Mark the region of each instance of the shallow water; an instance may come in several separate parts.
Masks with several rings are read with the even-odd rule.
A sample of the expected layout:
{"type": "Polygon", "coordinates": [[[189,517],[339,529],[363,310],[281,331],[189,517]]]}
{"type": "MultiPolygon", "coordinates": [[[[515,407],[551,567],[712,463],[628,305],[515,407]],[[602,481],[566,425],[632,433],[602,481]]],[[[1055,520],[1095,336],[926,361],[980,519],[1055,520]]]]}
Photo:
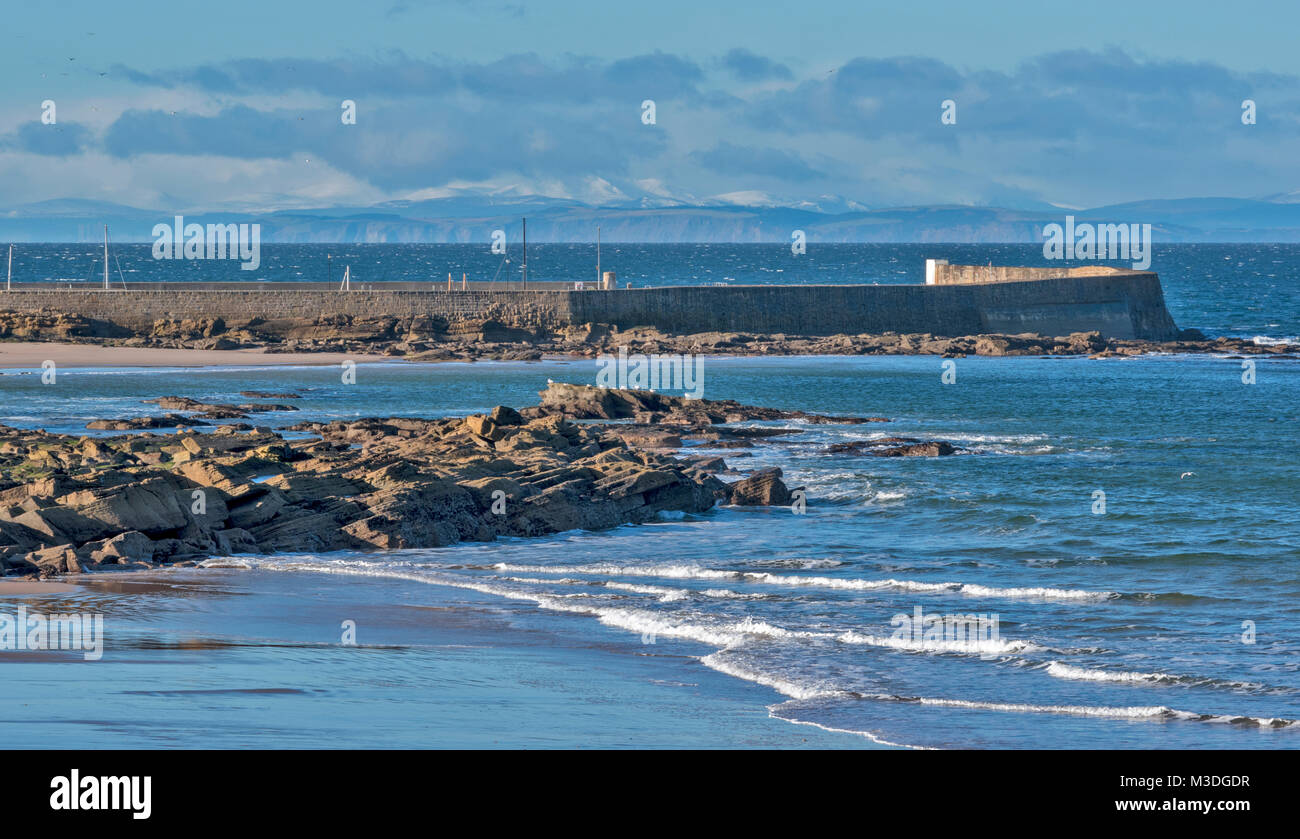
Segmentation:
{"type": "MultiPolygon", "coordinates": [[[[802,432],[750,450],[719,450],[738,471],[776,464],[809,495],[807,511],[730,509],[614,531],[393,553],[240,557],[213,561],[224,568],[162,574],[225,593],[185,598],[102,592],[109,644],[103,661],[66,668],[5,657],[5,698],[44,707],[42,719],[0,723],[4,738],[40,736],[52,744],[105,743],[123,737],[190,745],[254,742],[269,747],[331,742],[388,746],[487,744],[697,745],[808,744],[1013,747],[1296,748],[1300,739],[1300,590],[1300,469],[1291,455],[1300,403],[1300,365],[1260,360],[1255,385],[1242,384],[1240,360],[1210,357],[957,359],[955,384],[941,384],[941,358],[822,358],[705,360],[705,397],[813,411],[891,417],[890,424],[797,427],[802,432]],[[948,458],[872,458],[822,454],[828,443],[888,434],[950,440],[964,449],[948,458]],[[997,620],[998,637],[974,644],[896,635],[895,615],[982,615],[997,620]],[[362,643],[428,646],[419,656],[343,654],[337,622],[357,619],[362,643]],[[148,648],[183,635],[206,640],[185,653],[148,648]],[[474,656],[444,649],[448,636],[476,646],[474,656]],[[103,694],[128,689],[132,692],[120,711],[103,694]],[[591,707],[596,695],[619,708],[603,715],[591,707]],[[223,644],[257,638],[256,652],[223,644]],[[228,687],[289,692],[218,693],[228,687]],[[492,723],[482,704],[500,700],[492,723]]],[[[548,379],[594,384],[596,364],[583,362],[363,366],[350,386],[331,368],[183,371],[65,371],[51,387],[34,376],[0,376],[8,423],[74,431],[92,417],[154,412],[138,400],[166,394],[239,402],[238,390],[295,390],[302,411],[258,417],[271,426],[324,417],[461,414],[498,404],[531,405],[548,379]]]]}

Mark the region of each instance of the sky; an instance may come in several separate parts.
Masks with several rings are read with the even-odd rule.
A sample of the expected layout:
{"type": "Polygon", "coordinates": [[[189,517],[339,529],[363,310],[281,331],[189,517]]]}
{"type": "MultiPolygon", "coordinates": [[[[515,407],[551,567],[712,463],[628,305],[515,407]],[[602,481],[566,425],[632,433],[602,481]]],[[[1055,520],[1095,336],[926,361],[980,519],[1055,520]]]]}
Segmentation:
{"type": "Polygon", "coordinates": [[[467,194],[542,195],[601,205],[673,201],[809,206],[829,210],[929,204],[1083,208],[1150,199],[1219,196],[1257,198],[1300,190],[1300,52],[1294,49],[1300,6],[1239,0],[1234,3],[1090,0],[1086,3],[854,2],[620,2],[448,0],[109,3],[9,4],[0,71],[0,209],[67,197],[174,211],[259,210],[378,204],[467,194]],[[343,100],[355,103],[355,125],[343,121],[343,100]],[[1247,98],[1256,103],[1253,125],[1241,119],[1247,98]]]}

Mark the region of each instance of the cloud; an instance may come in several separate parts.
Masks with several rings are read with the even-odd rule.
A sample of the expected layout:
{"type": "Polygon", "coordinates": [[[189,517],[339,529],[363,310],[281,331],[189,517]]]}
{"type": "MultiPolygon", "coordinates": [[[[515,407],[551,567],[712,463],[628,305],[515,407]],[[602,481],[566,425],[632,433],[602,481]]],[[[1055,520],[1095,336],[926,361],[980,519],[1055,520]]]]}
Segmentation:
{"type": "MultiPolygon", "coordinates": [[[[1080,206],[1184,195],[1261,195],[1300,185],[1300,165],[1286,145],[1300,128],[1300,78],[1233,71],[1213,63],[1140,58],[1114,48],[1041,54],[1007,71],[962,68],[929,56],[859,57],[803,78],[774,58],[738,47],[706,65],[658,50],[615,59],[518,53],[476,63],[393,54],[367,57],[241,59],[163,70],[115,66],[114,78],[153,92],[134,101],[166,99],[167,107],[100,108],[112,120],[103,126],[24,124],[0,139],[0,152],[66,157],[96,153],[121,161],[190,157],[210,166],[257,162],[279,182],[266,189],[302,190],[291,174],[329,167],[333,181],[399,196],[459,183],[541,185],[574,195],[591,191],[593,182],[611,185],[596,194],[637,194],[636,182],[655,182],[665,197],[726,193],[751,188],[750,179],[775,181],[793,202],[836,192],[861,203],[1057,203],[1080,206]],[[1259,124],[1240,124],[1242,99],[1259,101],[1259,124]],[[356,100],[358,124],[340,124],[340,100],[356,100]],[[941,123],[941,103],[950,98],[957,104],[957,124],[941,123]],[[640,122],[643,99],[657,101],[657,124],[640,122]]],[[[221,172],[204,172],[204,182],[219,182],[221,172]]]]}
{"type": "Polygon", "coordinates": [[[733,176],[765,176],[787,181],[801,181],[821,177],[821,173],[813,169],[796,154],[769,148],[738,146],[725,141],[706,151],[695,151],[691,156],[697,163],[719,174],[733,176]]]}
{"type": "Polygon", "coordinates": [[[93,137],[90,131],[84,126],[74,122],[60,122],[48,125],[38,121],[32,121],[20,125],[13,133],[0,137],[0,149],[57,157],[65,157],[81,153],[91,145],[93,137]]]}
{"type": "Polygon", "coordinates": [[[187,86],[213,94],[244,94],[304,90],[342,98],[364,94],[395,96],[425,96],[453,90],[458,82],[456,75],[448,66],[399,56],[386,61],[352,58],[329,60],[291,58],[269,59],[241,59],[167,71],[145,72],[120,64],[113,67],[111,72],[138,85],[168,88],[187,86]]]}
{"type": "Polygon", "coordinates": [[[349,58],[330,60],[298,59],[243,59],[165,71],[146,72],[124,65],[113,66],[112,73],[137,85],[167,88],[187,86],[213,95],[278,93],[294,90],[342,97],[427,97],[462,92],[498,100],[520,100],[578,102],[593,99],[634,99],[694,96],[704,75],[699,65],[676,56],[656,52],[608,62],[573,56],[550,62],[533,53],[515,54],[489,62],[463,63],[413,59],[400,54],[386,60],[349,58]]]}
{"type": "Polygon", "coordinates": [[[393,104],[359,111],[357,125],[343,125],[336,109],[259,111],[239,104],[209,116],[153,110],[127,111],[107,129],[103,146],[109,154],[120,159],[162,154],[257,159],[318,161],[383,188],[407,191],[441,185],[454,180],[488,180],[508,172],[533,178],[586,178],[593,174],[624,175],[634,160],[655,157],[664,150],[663,133],[645,129],[631,112],[620,125],[612,118],[587,123],[577,119],[557,119],[553,110],[496,104],[468,107],[449,104],[436,110],[393,104]]]}
{"type": "Polygon", "coordinates": [[[790,80],[794,78],[790,68],[783,64],[743,48],[734,48],[721,58],[721,64],[742,82],[759,82],[773,80],[790,80]]]}

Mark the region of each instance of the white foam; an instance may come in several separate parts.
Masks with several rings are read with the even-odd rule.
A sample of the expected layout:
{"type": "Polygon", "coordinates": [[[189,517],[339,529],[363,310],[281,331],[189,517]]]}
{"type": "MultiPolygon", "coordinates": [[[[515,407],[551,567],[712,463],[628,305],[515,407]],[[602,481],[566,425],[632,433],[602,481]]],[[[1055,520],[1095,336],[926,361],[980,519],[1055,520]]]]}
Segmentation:
{"type": "Polygon", "coordinates": [[[1045,670],[1048,674],[1058,678],[1075,680],[1128,683],[1176,681],[1179,677],[1158,673],[1149,673],[1105,670],[1084,668],[1052,661],[1045,670]]]}
{"type": "Polygon", "coordinates": [[[1121,707],[1099,706],[1047,705],[1021,703],[1006,703],[937,698],[920,697],[913,700],[927,706],[945,707],[1006,712],[1059,714],[1081,716],[1130,719],[1200,719],[1202,715],[1172,709],[1165,706],[1135,706],[1121,707]]]}
{"type": "Polygon", "coordinates": [[[841,643],[867,645],[900,650],[922,652],[941,652],[983,654],[1009,654],[1042,650],[1039,646],[1027,641],[1004,639],[919,639],[869,635],[848,631],[836,637],[841,643]]]}
{"type": "Polygon", "coordinates": [[[811,726],[832,733],[840,733],[861,736],[878,744],[892,747],[919,750],[938,750],[932,747],[921,746],[897,743],[886,740],[869,731],[850,729],[838,728],[811,721],[782,716],[776,710],[786,703],[780,705],[769,706],[768,711],[771,718],[797,725],[811,726]]]}
{"type": "Polygon", "coordinates": [[[688,590],[657,586],[610,582],[603,582],[603,587],[614,590],[626,591],[634,593],[651,594],[657,596],[660,602],[672,602],[685,599],[691,594],[688,590]]]}
{"type": "Polygon", "coordinates": [[[530,601],[544,608],[569,613],[585,614],[595,617],[603,624],[650,636],[660,636],[688,639],[723,647],[735,646],[755,637],[779,638],[828,637],[826,633],[791,631],[747,617],[741,620],[709,625],[669,619],[661,614],[644,610],[602,606],[581,606],[569,603],[554,595],[530,592],[431,571],[394,569],[363,561],[350,562],[346,564],[314,561],[272,561],[258,563],[256,567],[286,571],[308,571],[321,573],[388,578],[466,589],[508,598],[530,601]]]}
{"type": "Polygon", "coordinates": [[[817,686],[801,685],[785,678],[744,667],[732,662],[724,661],[721,657],[727,650],[722,650],[716,653],[704,656],[699,659],[705,666],[729,676],[771,688],[786,696],[801,700],[824,698],[847,695],[843,692],[817,686]]]}
{"type": "Polygon", "coordinates": [[[1288,337],[1280,338],[1258,335],[1250,339],[1255,345],[1259,346],[1300,345],[1300,337],[1288,337]]]}
{"type": "Polygon", "coordinates": [[[692,565],[667,565],[645,566],[598,564],[578,566],[549,566],[521,565],[502,562],[494,566],[497,570],[535,573],[582,574],[605,576],[635,576],[683,579],[728,580],[794,587],[810,587],[854,591],[896,590],[925,593],[948,592],[974,597],[1003,599],[1064,600],[1106,600],[1118,597],[1116,592],[1037,587],[998,588],[980,585],[951,582],[932,583],[897,579],[874,580],[834,577],[785,575],[762,572],[725,571],[692,565]]]}
{"type": "Polygon", "coordinates": [[[524,565],[500,562],[493,566],[496,570],[535,573],[570,574],[585,574],[605,576],[633,576],[656,577],[675,579],[735,579],[738,575],[734,572],[707,569],[691,565],[631,566],[623,566],[611,564],[595,564],[580,566],[556,566],[524,565]]]}
{"type": "MultiPolygon", "coordinates": [[[[593,616],[605,625],[651,636],[683,638],[717,646],[719,651],[700,658],[701,663],[721,673],[768,686],[797,700],[856,695],[828,685],[802,685],[780,675],[761,672],[722,660],[719,655],[757,638],[780,639],[807,638],[845,640],[846,634],[789,630],[747,617],[739,621],[710,624],[681,621],[648,610],[573,604],[553,595],[528,592],[417,567],[357,560],[248,559],[225,565],[216,564],[230,559],[208,560],[203,566],[315,572],[319,573],[396,579],[470,590],[512,599],[529,601],[552,611],[593,616]]],[[[1271,728],[1300,726],[1296,720],[1242,716],[1201,714],[1159,706],[1110,707],[989,702],[943,698],[856,694],[862,699],[913,702],[928,706],[1019,713],[1044,713],[1127,719],[1170,719],[1253,725],[1271,728]]],[[[559,567],[540,567],[553,574],[559,567]]]]}
{"type": "Polygon", "coordinates": [[[214,569],[232,569],[251,570],[255,567],[253,563],[249,561],[228,557],[218,557],[205,560],[198,563],[196,567],[214,569]]]}

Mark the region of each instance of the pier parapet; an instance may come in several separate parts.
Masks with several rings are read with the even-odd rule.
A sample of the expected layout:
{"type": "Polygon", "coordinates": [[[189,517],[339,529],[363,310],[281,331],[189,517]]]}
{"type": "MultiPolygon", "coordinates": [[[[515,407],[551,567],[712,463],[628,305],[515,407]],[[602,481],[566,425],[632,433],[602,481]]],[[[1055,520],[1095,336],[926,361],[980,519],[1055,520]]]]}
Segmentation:
{"type": "Polygon", "coordinates": [[[348,292],[293,283],[220,284],[219,288],[199,283],[133,284],[132,288],[107,290],[50,283],[15,284],[12,292],[0,292],[0,311],[63,311],[141,331],[160,319],[222,318],[229,322],[248,321],[309,322],[332,317],[433,317],[449,323],[492,320],[514,328],[558,330],[593,322],[622,329],[648,325],[666,333],[739,332],[813,336],[842,334],[925,333],[948,337],[994,333],[1011,334],[1032,333],[1052,337],[1096,330],[1109,338],[1171,341],[1179,333],[1166,307],[1159,278],[1156,273],[1108,268],[1056,269],[936,264],[932,284],[830,285],[668,286],[618,289],[611,275],[576,291],[572,283],[531,284],[527,290],[494,288],[482,282],[448,290],[434,284],[353,283],[348,292]]]}

